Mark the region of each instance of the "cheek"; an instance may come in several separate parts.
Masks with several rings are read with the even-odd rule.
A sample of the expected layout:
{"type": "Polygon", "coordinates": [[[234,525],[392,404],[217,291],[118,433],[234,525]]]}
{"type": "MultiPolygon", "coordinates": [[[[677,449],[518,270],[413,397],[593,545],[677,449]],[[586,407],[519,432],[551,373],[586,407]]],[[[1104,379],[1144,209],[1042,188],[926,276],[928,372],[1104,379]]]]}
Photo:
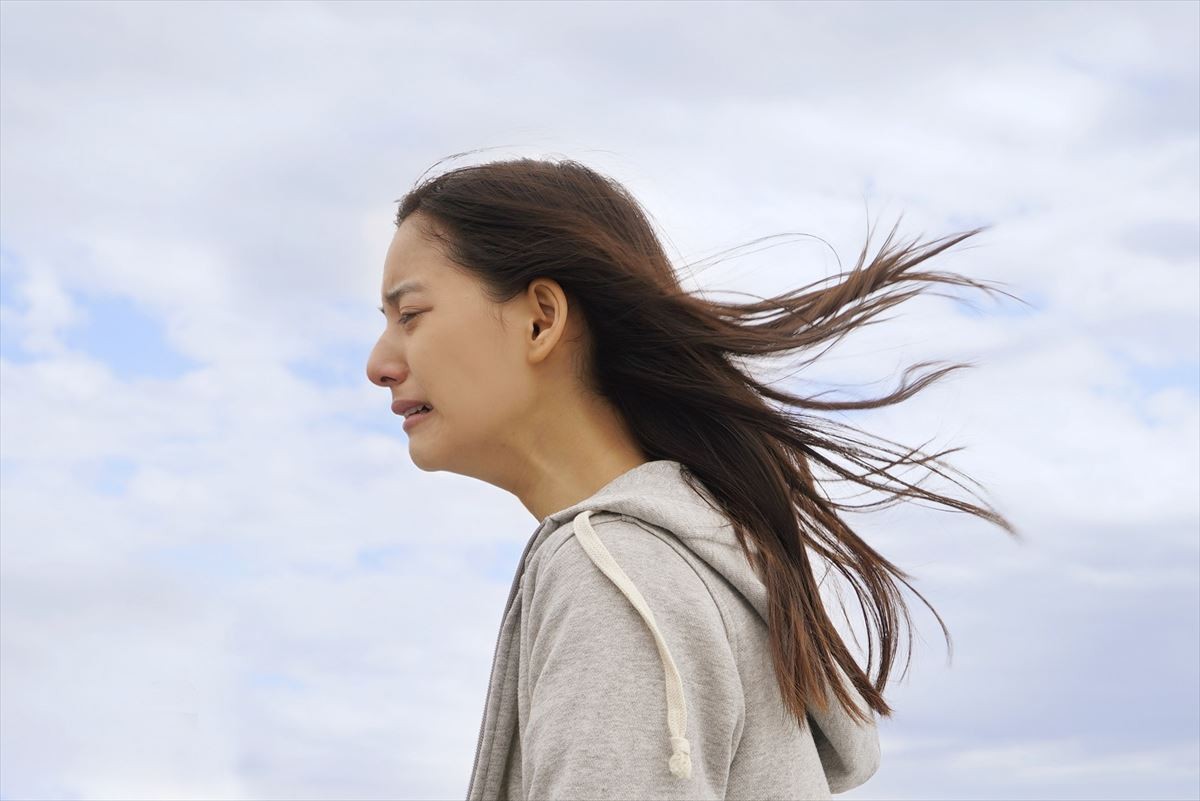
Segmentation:
{"type": "Polygon", "coordinates": [[[480,347],[477,341],[473,347],[456,348],[453,357],[442,363],[454,366],[452,370],[441,372],[437,384],[452,412],[466,425],[473,428],[492,428],[511,424],[521,416],[529,401],[528,379],[519,362],[514,362],[511,354],[505,352],[502,342],[494,340],[490,347],[480,347]]]}

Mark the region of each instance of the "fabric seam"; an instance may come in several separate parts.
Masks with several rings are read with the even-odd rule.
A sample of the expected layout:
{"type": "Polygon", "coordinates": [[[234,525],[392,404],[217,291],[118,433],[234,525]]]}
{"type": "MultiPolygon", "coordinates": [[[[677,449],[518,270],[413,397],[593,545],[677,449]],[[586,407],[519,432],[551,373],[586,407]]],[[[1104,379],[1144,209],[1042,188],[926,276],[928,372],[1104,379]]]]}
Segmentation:
{"type": "Polygon", "coordinates": [[[712,599],[721,617],[727,640],[733,642],[733,649],[732,654],[735,659],[735,669],[741,654],[740,638],[729,622],[730,616],[723,603],[716,596],[704,575],[700,573],[687,557],[679,552],[679,548],[658,532],[646,525],[643,521],[631,516],[621,516],[626,520],[635,524],[662,541],[678,553],[683,560],[692,570],[701,582],[712,599]]]}
{"type": "MultiPolygon", "coordinates": [[[[742,696],[743,717],[746,714],[745,685],[740,672],[742,648],[740,637],[735,627],[731,636],[730,616],[724,605],[717,597],[705,576],[701,574],[686,556],[679,552],[679,548],[658,532],[649,527],[638,518],[626,515],[620,515],[620,517],[634,523],[651,534],[655,536],[677,552],[680,556],[692,569],[708,592],[719,612],[726,632],[727,641],[732,641],[733,645],[732,653],[735,673],[742,696]]],[[[744,727],[733,747],[733,753],[735,757],[740,747],[741,737],[745,734],[744,727]]],[[[743,728],[746,723],[743,718],[743,728]]],[[[686,544],[679,547],[686,548],[686,544]]]]}

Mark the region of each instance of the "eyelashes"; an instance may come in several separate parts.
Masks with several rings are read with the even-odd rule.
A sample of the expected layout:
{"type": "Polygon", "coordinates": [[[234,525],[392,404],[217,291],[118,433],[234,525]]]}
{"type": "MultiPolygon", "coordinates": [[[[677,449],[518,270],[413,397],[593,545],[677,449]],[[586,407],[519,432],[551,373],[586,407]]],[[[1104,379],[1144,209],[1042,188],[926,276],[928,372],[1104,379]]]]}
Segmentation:
{"type": "Polygon", "coordinates": [[[417,316],[424,312],[409,312],[399,315],[398,322],[403,326],[413,317],[417,316]]]}

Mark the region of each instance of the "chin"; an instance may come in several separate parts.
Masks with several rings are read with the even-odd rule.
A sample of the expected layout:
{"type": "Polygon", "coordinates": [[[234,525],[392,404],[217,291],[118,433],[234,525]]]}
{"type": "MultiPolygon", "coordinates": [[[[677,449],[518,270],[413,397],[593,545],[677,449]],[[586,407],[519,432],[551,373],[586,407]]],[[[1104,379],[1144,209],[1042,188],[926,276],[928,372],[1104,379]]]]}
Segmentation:
{"type": "Polygon", "coordinates": [[[445,469],[437,450],[424,443],[414,443],[410,438],[409,445],[409,455],[414,466],[425,472],[431,472],[445,469]]]}
{"type": "Polygon", "coordinates": [[[409,447],[410,459],[415,466],[424,471],[428,471],[433,469],[429,462],[429,458],[421,453],[422,449],[413,447],[410,440],[409,447]]]}

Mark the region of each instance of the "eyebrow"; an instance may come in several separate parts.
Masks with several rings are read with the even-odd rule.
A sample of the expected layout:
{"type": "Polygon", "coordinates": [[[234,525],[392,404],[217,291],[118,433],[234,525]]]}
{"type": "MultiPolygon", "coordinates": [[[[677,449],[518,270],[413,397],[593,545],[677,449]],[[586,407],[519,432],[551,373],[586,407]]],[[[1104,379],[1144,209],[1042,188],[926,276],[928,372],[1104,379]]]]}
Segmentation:
{"type": "MultiPolygon", "coordinates": [[[[423,282],[414,279],[398,283],[386,292],[384,296],[385,303],[390,306],[396,306],[401,297],[411,292],[425,291],[427,288],[423,282]]],[[[387,315],[382,306],[377,309],[382,313],[387,315]]]]}

